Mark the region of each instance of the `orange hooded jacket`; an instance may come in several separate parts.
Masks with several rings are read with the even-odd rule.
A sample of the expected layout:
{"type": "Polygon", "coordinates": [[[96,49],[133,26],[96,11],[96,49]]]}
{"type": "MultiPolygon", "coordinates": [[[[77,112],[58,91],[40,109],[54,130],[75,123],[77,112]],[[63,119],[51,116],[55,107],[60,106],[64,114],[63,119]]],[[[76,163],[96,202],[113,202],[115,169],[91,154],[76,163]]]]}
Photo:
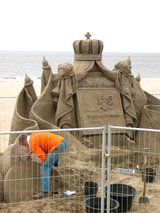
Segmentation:
{"type": "Polygon", "coordinates": [[[55,134],[48,132],[39,133],[32,133],[29,140],[29,146],[30,150],[40,158],[43,163],[45,161],[47,156],[46,155],[50,152],[51,152],[55,149],[60,145],[64,138],[63,137],[56,134],[55,134]]]}

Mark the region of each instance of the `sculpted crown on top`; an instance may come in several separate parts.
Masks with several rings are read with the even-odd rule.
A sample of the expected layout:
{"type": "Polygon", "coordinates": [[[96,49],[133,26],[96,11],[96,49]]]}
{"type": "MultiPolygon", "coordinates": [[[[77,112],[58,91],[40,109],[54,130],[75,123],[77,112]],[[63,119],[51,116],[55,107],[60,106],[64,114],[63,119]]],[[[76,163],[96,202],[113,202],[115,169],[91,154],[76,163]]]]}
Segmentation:
{"type": "Polygon", "coordinates": [[[86,60],[100,60],[102,59],[103,43],[101,40],[94,39],[90,39],[91,35],[88,31],[85,35],[86,39],[87,40],[77,40],[73,42],[73,47],[75,54],[75,60],[79,61],[86,60]]]}

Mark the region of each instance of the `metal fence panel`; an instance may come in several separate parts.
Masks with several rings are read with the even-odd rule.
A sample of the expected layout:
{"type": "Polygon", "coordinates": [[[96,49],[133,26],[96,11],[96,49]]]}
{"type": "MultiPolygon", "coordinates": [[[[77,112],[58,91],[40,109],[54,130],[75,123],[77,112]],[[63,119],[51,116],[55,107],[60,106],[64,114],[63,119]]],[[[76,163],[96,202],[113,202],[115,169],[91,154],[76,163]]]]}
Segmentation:
{"type": "MultiPolygon", "coordinates": [[[[110,191],[111,197],[120,200],[121,211],[139,212],[143,213],[150,212],[156,212],[158,213],[160,209],[158,204],[158,200],[160,199],[159,189],[160,179],[159,171],[160,165],[160,153],[159,144],[160,130],[152,129],[134,128],[130,128],[110,126],[110,135],[108,144],[111,143],[111,168],[110,191]],[[127,136],[129,132],[132,132],[134,136],[134,140],[130,140],[127,136]],[[119,129],[120,133],[114,135],[115,129],[119,129]],[[124,130],[124,133],[121,131],[124,130]]],[[[105,192],[108,192],[105,187],[105,192]]],[[[109,184],[108,182],[107,188],[109,184]]]]}
{"type": "MultiPolygon", "coordinates": [[[[71,133],[76,138],[69,145],[60,160],[58,167],[53,167],[50,178],[51,185],[50,188],[51,190],[47,197],[41,200],[33,200],[32,195],[39,190],[40,178],[40,165],[32,160],[26,161],[26,151],[19,145],[18,155],[12,154],[8,151],[5,156],[4,160],[2,162],[2,175],[0,182],[0,188],[4,183],[4,201],[0,204],[3,211],[6,207],[6,203],[9,212],[15,211],[17,204],[24,212],[24,206],[26,207],[25,211],[29,212],[33,205],[35,209],[35,212],[39,212],[40,207],[44,212],[86,212],[86,208],[85,202],[88,197],[85,193],[85,186],[84,184],[86,181],[98,183],[97,197],[101,197],[102,181],[102,173],[104,178],[105,163],[102,167],[102,134],[104,127],[99,127],[97,128],[73,129],[62,130],[64,129],[54,130],[19,131],[13,132],[0,132],[3,137],[9,134],[40,132],[50,131],[60,135],[63,131],[64,137],[67,132],[71,133]],[[93,133],[82,137],[81,131],[90,131],[93,133]],[[99,134],[96,134],[98,130],[99,134]]],[[[103,136],[107,136],[104,132],[103,136]]],[[[104,138],[103,143],[105,144],[104,138]]]]}

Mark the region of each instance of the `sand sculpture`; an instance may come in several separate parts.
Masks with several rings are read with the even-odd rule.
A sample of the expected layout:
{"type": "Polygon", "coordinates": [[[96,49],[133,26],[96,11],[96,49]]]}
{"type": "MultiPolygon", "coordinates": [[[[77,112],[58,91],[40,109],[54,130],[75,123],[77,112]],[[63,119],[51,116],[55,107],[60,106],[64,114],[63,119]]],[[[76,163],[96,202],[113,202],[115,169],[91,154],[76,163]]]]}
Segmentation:
{"type": "MultiPolygon", "coordinates": [[[[39,98],[36,95],[33,85],[33,81],[27,76],[25,78],[24,88],[20,91],[13,116],[11,127],[11,131],[16,130],[33,130],[85,127],[95,127],[109,124],[119,126],[159,128],[160,124],[157,120],[155,122],[155,117],[159,116],[159,108],[160,100],[147,93],[141,88],[139,76],[135,78],[132,74],[131,69],[131,59],[128,58],[115,64],[115,68],[111,71],[103,64],[102,60],[103,44],[101,40],[91,39],[91,35],[87,32],[85,40],[77,40],[73,42],[74,56],[74,64],[66,63],[58,65],[58,73],[54,74],[46,58],[42,61],[41,94],[39,98]],[[147,116],[147,113],[152,114],[153,118],[151,121],[151,116],[147,116]],[[157,124],[149,126],[152,122],[157,124]]],[[[22,148],[18,143],[19,134],[10,136],[9,145],[2,159],[2,172],[5,182],[4,190],[5,192],[5,201],[10,202],[31,199],[33,191],[38,189],[32,186],[36,184],[26,180],[25,184],[30,188],[25,194],[17,184],[12,185],[10,180],[25,178],[26,172],[28,178],[34,167],[34,177],[39,177],[39,165],[35,156],[32,155],[32,159],[26,163],[22,156],[28,150],[22,150],[22,148]],[[11,195],[18,189],[20,196],[16,197],[11,195]]],[[[76,169],[75,166],[81,161],[82,169],[88,168],[88,162],[93,158],[92,154],[85,156],[83,150],[90,152],[91,148],[85,146],[82,141],[87,139],[87,132],[83,132],[81,138],[77,138],[69,133],[59,133],[66,136],[69,142],[69,155],[62,155],[63,160],[60,165],[61,173],[76,169]]],[[[100,168],[93,163],[90,167],[90,171],[93,176],[96,167],[96,176],[100,168]]],[[[136,140],[132,134],[127,134],[130,138],[136,140]]],[[[67,184],[67,180],[62,180],[67,184]]]]}

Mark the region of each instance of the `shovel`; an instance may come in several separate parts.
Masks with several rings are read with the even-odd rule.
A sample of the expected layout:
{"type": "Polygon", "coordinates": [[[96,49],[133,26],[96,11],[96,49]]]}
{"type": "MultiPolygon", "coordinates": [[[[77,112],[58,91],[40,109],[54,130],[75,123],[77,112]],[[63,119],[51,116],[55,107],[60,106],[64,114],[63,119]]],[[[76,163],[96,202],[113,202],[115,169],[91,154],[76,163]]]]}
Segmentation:
{"type": "Polygon", "coordinates": [[[143,192],[143,196],[139,198],[139,203],[149,203],[149,198],[145,196],[146,190],[146,170],[147,158],[145,154],[144,159],[144,185],[143,192]]]}

